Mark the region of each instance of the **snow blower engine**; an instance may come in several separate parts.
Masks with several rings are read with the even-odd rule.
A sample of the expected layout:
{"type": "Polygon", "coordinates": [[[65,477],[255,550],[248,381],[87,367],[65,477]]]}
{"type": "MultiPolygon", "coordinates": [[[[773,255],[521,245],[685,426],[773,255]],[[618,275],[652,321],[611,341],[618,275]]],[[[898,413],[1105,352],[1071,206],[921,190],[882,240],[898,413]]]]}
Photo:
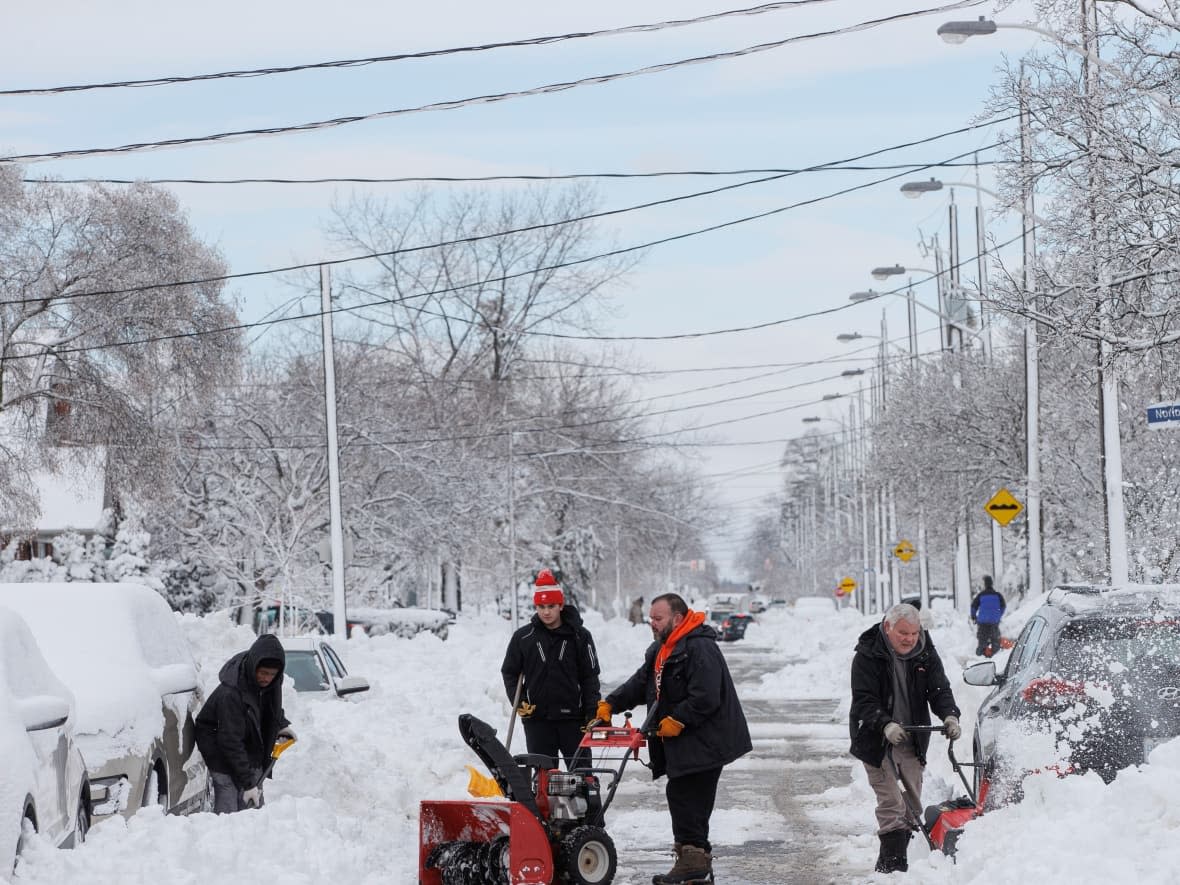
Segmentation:
{"type": "Polygon", "coordinates": [[[419,885],[610,885],[618,865],[615,847],[605,828],[605,816],[629,759],[637,759],[646,742],[641,731],[630,726],[594,725],[585,732],[571,772],[558,771],[556,759],[539,754],[510,755],[490,725],[467,713],[459,717],[460,734],[488,768],[505,798],[497,800],[451,801],[424,801],[420,803],[419,885]]]}

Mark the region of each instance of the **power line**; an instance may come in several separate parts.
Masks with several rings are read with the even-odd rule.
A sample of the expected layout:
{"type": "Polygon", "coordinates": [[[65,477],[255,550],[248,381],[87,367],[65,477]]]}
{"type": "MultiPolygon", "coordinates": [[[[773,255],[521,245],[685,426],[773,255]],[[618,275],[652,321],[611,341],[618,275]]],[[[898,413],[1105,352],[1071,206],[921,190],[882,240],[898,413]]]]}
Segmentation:
{"type": "Polygon", "coordinates": [[[312,70],[359,67],[406,60],[416,60],[500,49],[547,45],[574,40],[639,33],[646,33],[688,26],[742,16],[754,16],[796,7],[832,2],[832,0],[788,0],[751,7],[724,11],[691,18],[553,35],[406,53],[292,65],[181,76],[173,76],[64,86],[0,90],[0,96],[21,96],[52,95],[82,91],[163,86],[235,78],[253,78],[312,70]]]}
{"type": "Polygon", "coordinates": [[[647,172],[603,172],[540,174],[511,174],[476,176],[335,177],[303,178],[231,178],[217,179],[195,178],[58,178],[43,177],[23,178],[25,184],[81,184],[222,185],[250,185],[263,184],[286,185],[450,183],[490,183],[506,181],[543,182],[577,180],[652,179],[670,177],[725,177],[743,175],[789,175],[833,171],[862,171],[921,170],[939,168],[972,168],[978,166],[1019,165],[1019,160],[986,159],[977,161],[947,161],[923,163],[917,162],[900,164],[846,164],[805,167],[776,167],[721,170],[667,170],[647,172]]]}
{"type": "Polygon", "coordinates": [[[598,85],[635,77],[664,72],[689,66],[743,57],[806,41],[853,33],[908,19],[979,5],[985,0],[960,0],[958,2],[867,20],[853,25],[805,34],[734,50],[641,67],[627,71],[548,84],[528,89],[483,95],[367,114],[345,116],[293,125],[229,131],[200,136],[134,143],[111,147],[77,149],[0,157],[0,162],[32,163],[92,156],[121,155],[158,149],[226,142],[320,130],[373,120],[400,117],[413,114],[497,103],[512,99],[559,92],[590,85],[598,85]]]}
{"type": "MultiPolygon", "coordinates": [[[[432,243],[338,258],[322,258],[315,261],[263,269],[113,289],[93,290],[55,295],[57,300],[133,293],[165,288],[195,285],[315,269],[324,266],[335,266],[470,243],[616,215],[664,204],[705,196],[751,184],[759,184],[785,176],[777,176],[734,184],[629,206],[591,213],[566,219],[432,243]]],[[[912,141],[874,150],[850,159],[856,160],[928,143],[994,125],[1015,118],[1011,116],[974,124],[912,141]]],[[[534,269],[493,279],[498,282],[542,271],[559,269],[599,259],[641,250],[670,241],[658,240],[569,262],[534,269]]],[[[901,177],[897,174],[790,206],[779,208],[778,212],[814,203],[901,177]]],[[[476,282],[421,294],[422,297],[483,285],[489,280],[481,280],[476,282]]],[[[6,304],[41,303],[43,296],[2,302],[6,304]]],[[[715,226],[670,238],[679,239],[719,229],[715,226]]],[[[765,217],[758,215],[725,223],[723,227],[765,217]]],[[[808,168],[818,169],[845,161],[838,160],[808,168]]],[[[952,156],[952,160],[973,154],[973,150],[952,156]]],[[[1005,143],[999,141],[978,150],[988,150],[1005,143]]]]}

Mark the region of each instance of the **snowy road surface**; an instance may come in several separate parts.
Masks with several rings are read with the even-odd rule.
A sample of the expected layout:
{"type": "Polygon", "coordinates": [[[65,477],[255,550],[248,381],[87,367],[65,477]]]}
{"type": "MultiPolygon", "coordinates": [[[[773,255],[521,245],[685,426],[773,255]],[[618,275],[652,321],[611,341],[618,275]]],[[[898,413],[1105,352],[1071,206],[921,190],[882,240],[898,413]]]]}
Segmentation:
{"type": "MultiPolygon", "coordinates": [[[[858,872],[830,855],[825,846],[832,833],[825,830],[809,815],[808,799],[829,788],[849,784],[846,713],[839,701],[832,699],[794,700],[750,700],[743,702],[754,745],[753,752],[724,770],[712,823],[715,874],[718,882],[735,885],[780,885],[784,882],[812,885],[849,881],[858,872]]],[[[666,872],[671,863],[671,837],[661,781],[653,785],[647,780],[645,790],[631,789],[618,803],[607,824],[618,842],[620,863],[617,881],[621,885],[649,883],[653,874],[666,872]],[[654,845],[639,844],[631,837],[633,819],[657,820],[663,815],[664,840],[654,845]]],[[[723,645],[739,694],[766,675],[781,668],[785,661],[774,649],[758,642],[759,635],[751,631],[746,641],[723,645]]]]}

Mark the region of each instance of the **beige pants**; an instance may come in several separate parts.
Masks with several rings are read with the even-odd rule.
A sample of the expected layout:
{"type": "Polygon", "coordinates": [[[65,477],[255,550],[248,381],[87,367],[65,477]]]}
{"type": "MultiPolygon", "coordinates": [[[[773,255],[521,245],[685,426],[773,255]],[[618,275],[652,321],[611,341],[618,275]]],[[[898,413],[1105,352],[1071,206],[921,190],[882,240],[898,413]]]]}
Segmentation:
{"type": "MultiPolygon", "coordinates": [[[[895,830],[910,829],[911,825],[906,816],[906,809],[899,785],[887,760],[883,760],[882,767],[874,767],[864,763],[869,782],[877,799],[876,815],[879,835],[895,830]]],[[[920,808],[923,768],[914,753],[912,744],[908,742],[892,748],[892,756],[897,769],[916,792],[914,799],[920,808]]]]}

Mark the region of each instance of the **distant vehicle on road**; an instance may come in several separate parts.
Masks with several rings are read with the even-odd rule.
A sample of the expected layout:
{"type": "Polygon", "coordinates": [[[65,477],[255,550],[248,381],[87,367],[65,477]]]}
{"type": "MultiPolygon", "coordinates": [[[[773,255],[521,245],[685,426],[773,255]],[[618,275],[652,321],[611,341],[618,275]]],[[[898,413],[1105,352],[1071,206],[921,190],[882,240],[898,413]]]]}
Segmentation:
{"type": "Polygon", "coordinates": [[[156,805],[173,814],[205,810],[210,796],[207,769],[196,747],[193,717],[203,703],[196,664],[171,608],[156,591],[138,584],[72,582],[0,584],[0,604],[12,608],[28,623],[52,668],[77,699],[76,738],[89,768],[95,820],[118,813],[128,818],[145,805],[156,805]]]}
{"type": "Polygon", "coordinates": [[[756,620],[751,613],[729,613],[721,620],[718,635],[719,641],[736,641],[744,638],[748,626],[756,620]]]}
{"type": "Polygon", "coordinates": [[[370,685],[364,677],[350,676],[336,651],[323,636],[303,636],[298,637],[281,637],[280,641],[286,653],[285,675],[293,679],[296,692],[323,692],[332,691],[338,698],[370,690],[370,685]]]}
{"type": "Polygon", "coordinates": [[[749,600],[749,612],[756,614],[762,613],[768,609],[770,602],[768,598],[759,594],[753,594],[749,600]]]}
{"type": "Polygon", "coordinates": [[[11,871],[24,846],[23,828],[26,823],[59,847],[71,847],[85,840],[90,824],[90,790],[85,764],[74,738],[74,700],[67,688],[49,668],[28,625],[13,611],[0,607],[0,733],[0,846],[0,869],[11,871]]]}

